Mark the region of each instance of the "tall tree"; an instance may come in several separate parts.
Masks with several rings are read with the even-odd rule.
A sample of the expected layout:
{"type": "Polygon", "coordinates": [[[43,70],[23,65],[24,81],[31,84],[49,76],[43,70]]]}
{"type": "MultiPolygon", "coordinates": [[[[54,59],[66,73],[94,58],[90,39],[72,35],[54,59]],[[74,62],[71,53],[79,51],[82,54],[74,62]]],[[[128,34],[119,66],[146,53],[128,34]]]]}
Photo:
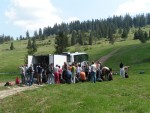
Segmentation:
{"type": "Polygon", "coordinates": [[[14,50],[15,49],[13,43],[14,42],[11,42],[10,49],[10,50],[14,50]]]}
{"type": "Polygon", "coordinates": [[[141,41],[141,43],[146,43],[149,38],[148,39],[148,35],[146,31],[145,33],[141,28],[139,28],[136,34],[137,36],[135,37],[141,41]]]}
{"type": "Polygon", "coordinates": [[[89,45],[92,45],[93,41],[93,36],[92,32],[90,32],[89,41],[89,45]]]}
{"type": "Polygon", "coordinates": [[[79,32],[78,41],[80,45],[83,45],[83,32],[81,31],[79,32]]]}
{"type": "Polygon", "coordinates": [[[31,39],[28,39],[27,49],[31,49],[32,47],[31,39]]]}
{"type": "Polygon", "coordinates": [[[124,39],[126,39],[128,35],[127,29],[125,28],[124,27],[123,32],[121,37],[124,39]]]}
{"type": "Polygon", "coordinates": [[[71,42],[71,46],[75,45],[76,44],[77,34],[75,30],[73,30],[72,33],[71,42]]]}
{"type": "Polygon", "coordinates": [[[37,31],[34,31],[34,38],[37,39],[39,38],[38,35],[37,31]]]}
{"type": "Polygon", "coordinates": [[[64,32],[60,32],[58,36],[56,36],[55,41],[55,53],[60,54],[63,52],[67,51],[68,41],[68,37],[67,36],[64,32]]]}
{"type": "Polygon", "coordinates": [[[113,32],[111,28],[109,28],[108,35],[109,43],[114,44],[113,32]]]}
{"type": "Polygon", "coordinates": [[[37,50],[36,40],[37,39],[33,38],[32,46],[33,52],[36,52],[37,50]]]}
{"type": "Polygon", "coordinates": [[[42,30],[43,29],[39,28],[39,39],[44,40],[44,36],[43,35],[42,30]]]}
{"type": "Polygon", "coordinates": [[[29,31],[27,29],[26,35],[26,39],[29,39],[30,38],[29,31]]]}
{"type": "Polygon", "coordinates": [[[23,40],[23,38],[21,34],[19,38],[21,39],[19,40],[23,40]]]}

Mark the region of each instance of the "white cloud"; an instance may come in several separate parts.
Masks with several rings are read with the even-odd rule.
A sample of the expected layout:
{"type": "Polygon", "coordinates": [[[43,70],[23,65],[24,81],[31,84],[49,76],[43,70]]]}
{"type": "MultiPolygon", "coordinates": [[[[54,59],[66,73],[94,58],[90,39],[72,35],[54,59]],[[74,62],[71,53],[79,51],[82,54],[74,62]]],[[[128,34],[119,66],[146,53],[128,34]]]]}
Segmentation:
{"type": "Polygon", "coordinates": [[[150,7],[149,9],[150,4],[150,0],[127,0],[127,1],[120,5],[117,10],[116,9],[115,15],[124,15],[128,13],[131,15],[134,15],[144,13],[149,13],[150,11],[150,7]]]}
{"type": "Polygon", "coordinates": [[[50,0],[11,0],[11,3],[9,9],[5,12],[5,16],[7,16],[9,20],[8,21],[10,25],[10,23],[25,30],[34,31],[34,30],[38,30],[40,28],[47,27],[49,24],[49,26],[53,26],[56,23],[61,23],[62,21],[62,20],[59,16],[60,10],[55,8],[51,2],[50,0]]]}
{"type": "Polygon", "coordinates": [[[79,20],[79,18],[77,17],[70,17],[65,21],[68,23],[72,22],[73,21],[79,20]]]}

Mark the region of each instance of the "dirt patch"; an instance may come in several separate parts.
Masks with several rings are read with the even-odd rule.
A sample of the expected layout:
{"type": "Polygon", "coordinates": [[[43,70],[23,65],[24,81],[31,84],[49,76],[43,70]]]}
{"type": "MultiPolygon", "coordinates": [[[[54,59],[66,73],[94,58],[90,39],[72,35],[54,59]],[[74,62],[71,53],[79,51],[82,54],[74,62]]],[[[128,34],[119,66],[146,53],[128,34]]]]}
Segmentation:
{"type": "MultiPolygon", "coordinates": [[[[35,84],[31,86],[17,86],[15,85],[11,86],[7,86],[8,90],[7,88],[7,90],[4,90],[0,91],[0,100],[11,95],[13,95],[22,91],[35,89],[41,87],[39,86],[44,86],[42,85],[37,85],[35,84]]],[[[5,84],[6,83],[1,83],[1,85],[5,84]]],[[[2,87],[7,87],[5,86],[2,87]]]]}
{"type": "Polygon", "coordinates": [[[98,61],[100,61],[102,64],[107,60],[115,53],[121,48],[119,48],[114,50],[113,51],[106,55],[100,58],[98,61]]]}

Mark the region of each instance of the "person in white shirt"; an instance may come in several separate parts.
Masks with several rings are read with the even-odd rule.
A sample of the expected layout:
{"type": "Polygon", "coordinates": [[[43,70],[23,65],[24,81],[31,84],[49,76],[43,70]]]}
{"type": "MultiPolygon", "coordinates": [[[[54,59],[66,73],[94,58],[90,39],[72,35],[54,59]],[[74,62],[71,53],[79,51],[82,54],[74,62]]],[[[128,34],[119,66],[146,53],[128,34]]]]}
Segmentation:
{"type": "Polygon", "coordinates": [[[21,83],[24,84],[25,84],[25,70],[24,65],[23,65],[19,67],[21,76],[21,83]]]}
{"type": "Polygon", "coordinates": [[[97,68],[95,63],[93,62],[92,61],[91,70],[91,82],[96,83],[96,74],[97,68]]]}
{"type": "Polygon", "coordinates": [[[81,64],[78,64],[77,67],[76,72],[77,70],[77,78],[80,79],[80,73],[82,70],[81,64]]]}

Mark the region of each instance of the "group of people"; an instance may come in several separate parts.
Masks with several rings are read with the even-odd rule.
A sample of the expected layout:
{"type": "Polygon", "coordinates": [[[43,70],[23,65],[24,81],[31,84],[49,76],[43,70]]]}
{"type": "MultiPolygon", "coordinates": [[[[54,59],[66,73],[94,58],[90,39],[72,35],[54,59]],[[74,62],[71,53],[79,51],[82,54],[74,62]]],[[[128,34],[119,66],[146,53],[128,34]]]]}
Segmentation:
{"type": "Polygon", "coordinates": [[[85,62],[84,65],[79,64],[77,63],[73,63],[70,65],[67,64],[69,63],[64,62],[64,65],[61,67],[58,65],[51,64],[47,65],[42,63],[42,64],[33,65],[32,63],[29,67],[27,65],[23,65],[18,68],[20,68],[21,76],[21,80],[22,84],[29,84],[30,86],[35,82],[40,85],[40,84],[45,83],[51,84],[68,83],[76,83],[80,81],[84,82],[85,81],[90,81],[94,83],[96,83],[96,81],[104,81],[109,80],[107,81],[113,80],[113,76],[112,69],[105,66],[102,66],[101,62],[97,61],[99,62],[92,62],[91,66],[89,63],[85,62]],[[37,79],[34,79],[35,78],[37,79]]]}
{"type": "MultiPolygon", "coordinates": [[[[31,64],[29,68],[27,65],[27,64],[23,65],[22,65],[19,67],[21,76],[21,83],[24,84],[29,84],[31,86],[34,82],[34,73],[35,73],[33,65],[31,64]]],[[[19,84],[20,82],[19,78],[17,76],[16,80],[16,84],[19,84]]]]}
{"type": "Polygon", "coordinates": [[[76,83],[80,81],[84,82],[85,81],[90,81],[94,83],[96,83],[96,81],[102,81],[109,80],[113,80],[113,76],[112,69],[105,66],[103,67],[101,63],[99,62],[95,62],[97,63],[92,62],[92,63],[90,66],[87,62],[82,65],[77,63],[73,63],[70,65],[68,65],[65,61],[64,64],[61,69],[60,66],[56,65],[55,67],[52,63],[48,68],[48,72],[47,70],[46,72],[48,76],[48,78],[47,83],[51,84],[56,83],[76,83]]]}

